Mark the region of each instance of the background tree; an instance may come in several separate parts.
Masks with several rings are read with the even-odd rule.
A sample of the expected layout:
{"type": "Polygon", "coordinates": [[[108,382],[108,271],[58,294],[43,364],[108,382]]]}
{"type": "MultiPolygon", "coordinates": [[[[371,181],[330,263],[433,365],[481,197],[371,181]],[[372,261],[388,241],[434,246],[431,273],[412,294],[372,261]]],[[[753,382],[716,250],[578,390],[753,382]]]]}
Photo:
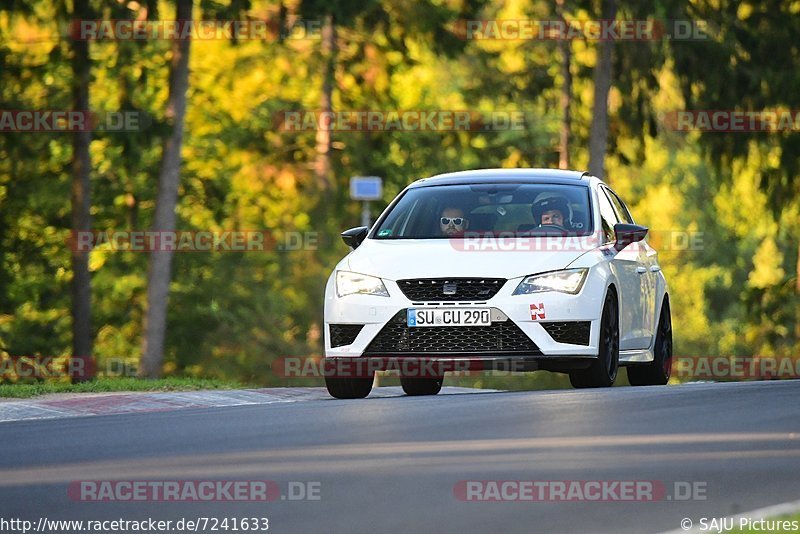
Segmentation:
{"type": "MultiPolygon", "coordinates": [[[[609,123],[608,118],[608,98],[613,80],[613,61],[614,40],[608,39],[599,41],[596,64],[594,71],[594,97],[591,130],[589,141],[589,173],[602,179],[606,176],[604,172],[609,123]]],[[[617,0],[604,0],[601,15],[601,21],[612,21],[616,19],[617,13],[617,0]]]]}
{"type": "MultiPolygon", "coordinates": [[[[172,122],[172,131],[164,143],[152,231],[157,232],[173,232],[176,227],[176,209],[181,171],[181,152],[183,144],[184,117],[186,112],[189,71],[189,56],[191,39],[178,37],[173,44],[170,68],[169,101],[166,115],[172,122]]],[[[140,374],[147,377],[159,377],[162,371],[164,344],[167,326],[167,311],[173,250],[151,251],[147,290],[147,307],[143,332],[143,341],[140,374]]],[[[177,0],[176,21],[192,21],[192,0],[177,0]]]]}
{"type": "MultiPolygon", "coordinates": [[[[671,8],[676,17],[687,18],[701,25],[704,54],[693,54],[688,46],[673,45],[676,70],[687,109],[706,110],[783,111],[796,110],[800,104],[800,79],[793,74],[800,66],[796,43],[800,35],[800,19],[791,4],[777,0],[763,2],[701,2],[687,6],[677,3],[671,8]]],[[[781,250],[770,237],[762,241],[759,254],[748,261],[755,269],[773,266],[773,282],[765,286],[763,281],[750,284],[746,299],[748,311],[770,325],[780,324],[784,326],[771,329],[773,340],[789,352],[800,340],[800,230],[799,182],[796,178],[800,165],[800,141],[795,131],[747,131],[726,135],[715,132],[701,132],[697,136],[720,184],[736,182],[736,173],[753,171],[761,190],[767,196],[772,216],[785,228],[777,238],[787,249],[781,250]],[[788,279],[778,274],[786,271],[795,273],[788,279]],[[784,301],[791,306],[777,305],[784,301]]]]}
{"type": "MultiPolygon", "coordinates": [[[[571,124],[572,87],[571,60],[572,55],[571,50],[571,40],[565,39],[561,39],[558,46],[560,57],[562,86],[560,99],[561,121],[559,133],[559,169],[569,169],[569,148],[571,124]]],[[[557,0],[556,5],[556,12],[560,21],[566,25],[567,21],[565,14],[564,0],[557,0]]]]}
{"type": "MultiPolygon", "coordinates": [[[[89,251],[72,247],[72,355],[71,376],[73,383],[93,379],[95,372],[92,352],[93,342],[91,303],[91,279],[89,269],[89,251]]],[[[91,189],[90,185],[91,163],[90,153],[91,133],[87,123],[87,128],[72,133],[73,142],[71,199],[72,207],[72,229],[75,234],[91,231],[91,189]]],[[[91,63],[88,40],[73,39],[71,43],[74,84],[73,109],[87,112],[91,109],[89,96],[91,63]]],[[[92,15],[88,0],[74,0],[73,20],[92,20],[92,15]]]]}
{"type": "MultiPolygon", "coordinates": [[[[319,380],[280,379],[269,367],[280,356],[319,356],[322,348],[321,298],[330,269],[348,252],[337,233],[359,223],[360,205],[348,200],[347,178],[369,173],[384,177],[386,203],[414,178],[451,170],[488,167],[557,167],[562,157],[564,68],[562,44],[551,40],[465,39],[457,33],[459,20],[553,20],[556,6],[539,0],[515,2],[406,2],[402,0],[326,3],[256,1],[235,3],[201,2],[196,12],[206,19],[280,21],[286,32],[259,39],[193,41],[174,228],[192,231],[259,230],[276,238],[264,251],[174,254],[161,364],[164,374],[231,378],[264,385],[320,384],[319,380]],[[330,101],[333,110],[420,110],[525,111],[526,128],[500,131],[404,131],[332,132],[328,154],[333,184],[328,202],[316,183],[317,130],[290,132],[276,128],[274,117],[286,110],[319,111],[325,79],[322,36],[289,31],[296,19],[323,21],[327,12],[336,18],[336,54],[330,101]]],[[[685,19],[709,21],[709,40],[614,42],[605,172],[632,207],[634,217],[651,228],[650,239],[672,286],[676,355],[734,355],[789,353],[797,350],[798,191],[792,168],[800,153],[790,132],[751,133],[675,132],[659,117],[674,110],[797,107],[793,48],[797,35],[796,20],[783,4],[685,3],[669,0],[647,5],[617,0],[618,19],[685,19]]],[[[72,229],[72,133],[0,131],[0,357],[72,356],[72,254],[66,243],[72,229]]],[[[131,132],[94,131],[89,144],[93,230],[142,229],[154,226],[165,140],[174,133],[175,117],[169,116],[171,41],[91,41],[91,111],[134,111],[147,121],[131,132]]],[[[72,42],[64,36],[72,8],[67,3],[38,0],[0,5],[0,109],[73,109],[72,42]]],[[[92,286],[93,353],[103,375],[114,361],[140,369],[147,304],[148,255],[98,246],[87,257],[92,286]]],[[[587,168],[599,42],[577,38],[570,43],[572,84],[569,166],[587,168]]],[[[98,20],[171,19],[174,3],[154,1],[93,5],[98,20]]],[[[564,3],[565,17],[579,21],[602,18],[599,0],[577,0],[564,3]]],[[[565,385],[561,377],[540,373],[491,384],[500,387],[553,387],[565,385]]],[[[462,378],[466,385],[491,385],[488,378],[462,378]]]]}

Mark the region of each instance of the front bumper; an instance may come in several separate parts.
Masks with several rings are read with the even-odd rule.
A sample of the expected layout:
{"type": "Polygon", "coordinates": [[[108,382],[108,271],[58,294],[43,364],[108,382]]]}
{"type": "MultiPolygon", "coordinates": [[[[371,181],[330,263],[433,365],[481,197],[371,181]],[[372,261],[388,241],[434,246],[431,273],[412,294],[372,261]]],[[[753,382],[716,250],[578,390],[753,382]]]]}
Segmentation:
{"type": "Polygon", "coordinates": [[[388,358],[420,357],[454,361],[491,362],[524,362],[532,368],[548,368],[547,362],[562,364],[568,360],[589,361],[597,357],[600,319],[607,285],[599,273],[592,268],[580,293],[573,295],[554,291],[523,295],[512,295],[522,278],[508,279],[496,294],[485,301],[422,303],[409,300],[394,281],[383,279],[390,297],[357,294],[337,297],[332,276],[326,288],[325,313],[325,357],[330,358],[388,358]],[[487,307],[492,309],[492,327],[438,327],[410,328],[405,326],[406,310],[410,308],[445,307],[487,307]],[[351,325],[349,338],[338,335],[349,329],[340,325],[351,325]],[[333,325],[336,342],[332,344],[331,325],[333,325]],[[343,339],[349,343],[341,345],[343,339]]]}

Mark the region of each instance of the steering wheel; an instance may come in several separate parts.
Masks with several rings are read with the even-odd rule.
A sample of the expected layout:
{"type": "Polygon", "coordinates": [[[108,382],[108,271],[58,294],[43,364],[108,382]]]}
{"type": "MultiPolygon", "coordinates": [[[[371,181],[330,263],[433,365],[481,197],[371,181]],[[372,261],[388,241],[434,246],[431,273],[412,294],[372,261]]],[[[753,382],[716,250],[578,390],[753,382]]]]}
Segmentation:
{"type": "Polygon", "coordinates": [[[567,229],[561,226],[553,224],[540,224],[536,230],[543,230],[546,232],[552,232],[565,233],[563,234],[569,233],[567,229]]]}

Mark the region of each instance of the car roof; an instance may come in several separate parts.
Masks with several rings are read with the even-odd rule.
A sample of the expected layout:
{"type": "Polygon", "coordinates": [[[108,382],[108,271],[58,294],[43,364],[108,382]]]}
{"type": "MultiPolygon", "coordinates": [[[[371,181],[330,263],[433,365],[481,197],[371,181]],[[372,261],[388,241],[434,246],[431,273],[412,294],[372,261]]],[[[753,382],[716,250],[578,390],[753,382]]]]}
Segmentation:
{"type": "Polygon", "coordinates": [[[463,171],[441,174],[415,181],[409,187],[422,187],[442,185],[461,185],[481,183],[550,183],[588,186],[592,177],[587,172],[541,168],[509,169],[495,168],[463,171]]]}

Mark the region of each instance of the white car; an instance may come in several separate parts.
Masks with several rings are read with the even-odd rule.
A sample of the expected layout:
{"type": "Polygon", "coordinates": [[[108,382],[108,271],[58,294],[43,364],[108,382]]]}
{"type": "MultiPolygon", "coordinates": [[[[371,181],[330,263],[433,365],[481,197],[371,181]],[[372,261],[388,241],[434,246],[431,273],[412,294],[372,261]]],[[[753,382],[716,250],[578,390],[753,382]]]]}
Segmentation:
{"type": "Polygon", "coordinates": [[[542,169],[493,169],[449,173],[415,181],[398,195],[372,226],[349,229],[341,235],[352,250],[336,267],[326,285],[324,313],[326,384],[331,395],[338,398],[364,398],[370,393],[375,369],[399,369],[404,391],[410,395],[438,394],[446,371],[470,369],[547,370],[568,373],[573,387],[606,387],[614,384],[620,364],[627,367],[631,385],[667,384],[673,357],[668,286],[659,266],[656,251],[644,241],[648,228],[635,224],[626,205],[604,182],[583,172],[542,169]]]}

